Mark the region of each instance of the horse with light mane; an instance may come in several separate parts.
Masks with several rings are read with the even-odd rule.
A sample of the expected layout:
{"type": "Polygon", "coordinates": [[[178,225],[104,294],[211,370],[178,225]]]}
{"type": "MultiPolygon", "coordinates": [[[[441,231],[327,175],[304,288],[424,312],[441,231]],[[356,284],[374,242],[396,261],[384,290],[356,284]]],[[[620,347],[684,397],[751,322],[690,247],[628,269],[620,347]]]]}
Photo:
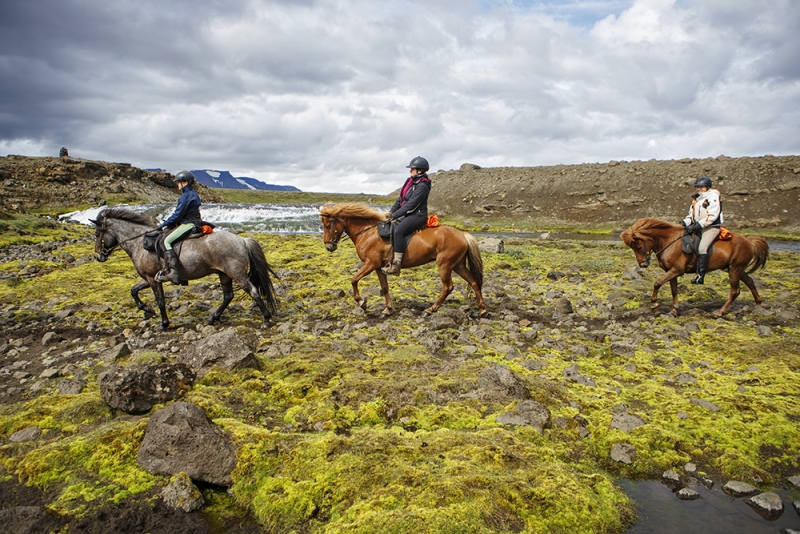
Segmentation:
{"type": "MultiPolygon", "coordinates": [[[[675,316],[679,314],[677,295],[677,277],[687,273],[695,272],[696,254],[684,254],[681,244],[684,227],[654,218],[641,218],[621,234],[624,243],[633,250],[639,266],[645,268],[649,266],[651,254],[655,256],[660,266],[666,273],[655,282],[651,300],[651,310],[658,310],[657,295],[660,287],[669,281],[672,294],[673,309],[671,313],[675,316]]],[[[729,273],[730,291],[728,299],[716,315],[720,316],[726,313],[740,292],[740,281],[744,282],[751,292],[757,305],[763,301],[758,293],[753,280],[749,275],[765,266],[769,253],[768,243],[763,238],[756,236],[747,237],[732,231],[732,239],[723,241],[716,241],[713,245],[711,258],[709,259],[708,272],[719,269],[727,269],[729,273]]]]}
{"type": "MultiPolygon", "coordinates": [[[[443,290],[436,302],[425,310],[426,314],[436,312],[453,289],[452,274],[453,270],[470,285],[475,293],[480,314],[485,314],[485,306],[481,291],[483,280],[483,264],[477,240],[470,234],[445,225],[416,230],[409,244],[402,261],[402,269],[420,266],[436,260],[443,290]]],[[[363,264],[351,280],[354,300],[365,311],[368,299],[360,297],[358,281],[375,270],[385,299],[384,317],[393,311],[386,274],[379,269],[387,262],[390,245],[389,240],[379,237],[377,230],[378,223],[386,220],[387,215],[362,204],[349,203],[345,204],[327,204],[320,209],[325,248],[331,253],[335,251],[342,236],[346,235],[353,241],[357,253],[363,264]]]]}

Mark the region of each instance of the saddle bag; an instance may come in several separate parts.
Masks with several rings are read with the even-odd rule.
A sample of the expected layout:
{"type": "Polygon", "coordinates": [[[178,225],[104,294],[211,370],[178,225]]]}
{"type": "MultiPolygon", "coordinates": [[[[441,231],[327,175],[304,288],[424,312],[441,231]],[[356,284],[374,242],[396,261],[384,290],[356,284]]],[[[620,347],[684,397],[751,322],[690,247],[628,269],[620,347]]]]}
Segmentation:
{"type": "Polygon", "coordinates": [[[391,237],[391,221],[383,221],[378,223],[377,228],[379,237],[386,239],[391,237]]]}
{"type": "Polygon", "coordinates": [[[145,233],[143,237],[143,246],[145,250],[153,252],[156,250],[156,243],[161,233],[160,231],[154,230],[145,233]]]}
{"type": "Polygon", "coordinates": [[[700,242],[702,236],[692,233],[683,235],[682,240],[682,251],[686,254],[690,254],[695,253],[700,242]]]}

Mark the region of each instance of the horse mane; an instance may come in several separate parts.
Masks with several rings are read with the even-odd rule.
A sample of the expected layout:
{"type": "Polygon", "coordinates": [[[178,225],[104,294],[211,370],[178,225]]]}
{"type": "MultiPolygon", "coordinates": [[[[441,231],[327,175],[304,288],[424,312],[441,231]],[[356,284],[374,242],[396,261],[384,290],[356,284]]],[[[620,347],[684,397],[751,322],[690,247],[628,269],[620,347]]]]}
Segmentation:
{"type": "Polygon", "coordinates": [[[387,215],[363,204],[357,203],[353,203],[333,204],[329,203],[324,205],[319,209],[322,216],[327,217],[354,218],[385,220],[387,215]]]}
{"type": "Polygon", "coordinates": [[[652,233],[652,231],[667,230],[671,230],[677,227],[677,225],[671,223],[660,219],[648,217],[637,220],[632,226],[620,234],[620,236],[628,247],[635,238],[640,238],[644,235],[648,235],[652,233]]]}
{"type": "Polygon", "coordinates": [[[115,207],[117,208],[107,208],[98,213],[97,222],[101,223],[107,219],[114,219],[126,221],[147,226],[154,226],[154,220],[151,218],[137,213],[127,208],[115,207]]]}

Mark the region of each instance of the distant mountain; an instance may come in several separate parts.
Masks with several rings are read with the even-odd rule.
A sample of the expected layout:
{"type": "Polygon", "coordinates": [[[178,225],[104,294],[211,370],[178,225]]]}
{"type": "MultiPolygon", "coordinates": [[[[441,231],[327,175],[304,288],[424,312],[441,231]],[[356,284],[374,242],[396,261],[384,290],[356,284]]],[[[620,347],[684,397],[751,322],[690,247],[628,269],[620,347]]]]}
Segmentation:
{"type": "Polygon", "coordinates": [[[293,186],[268,184],[259,180],[248,177],[235,177],[231,175],[229,171],[207,170],[191,170],[197,181],[211,188],[243,189],[258,190],[283,191],[293,191],[298,192],[301,190],[293,186]]]}

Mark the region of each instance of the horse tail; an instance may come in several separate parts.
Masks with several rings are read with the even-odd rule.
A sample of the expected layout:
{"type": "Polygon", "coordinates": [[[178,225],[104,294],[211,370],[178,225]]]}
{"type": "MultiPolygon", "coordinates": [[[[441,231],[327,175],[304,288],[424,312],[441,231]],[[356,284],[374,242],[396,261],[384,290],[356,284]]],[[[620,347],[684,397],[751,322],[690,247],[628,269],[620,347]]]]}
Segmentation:
{"type": "Polygon", "coordinates": [[[466,257],[466,264],[468,269],[475,279],[479,289],[482,289],[483,279],[483,264],[478,243],[475,237],[470,234],[465,232],[464,235],[468,244],[468,249],[466,257]]]}
{"type": "Polygon", "coordinates": [[[769,255],[769,247],[767,242],[764,238],[756,236],[751,236],[747,238],[750,242],[754,250],[754,254],[748,266],[749,269],[746,271],[749,275],[759,269],[763,269],[764,268],[769,255]]]}
{"type": "Polygon", "coordinates": [[[245,242],[248,254],[250,268],[249,277],[250,282],[254,285],[271,313],[275,312],[277,308],[277,300],[273,286],[271,276],[277,278],[277,276],[267,262],[264,252],[260,244],[254,238],[246,238],[245,242]]]}

